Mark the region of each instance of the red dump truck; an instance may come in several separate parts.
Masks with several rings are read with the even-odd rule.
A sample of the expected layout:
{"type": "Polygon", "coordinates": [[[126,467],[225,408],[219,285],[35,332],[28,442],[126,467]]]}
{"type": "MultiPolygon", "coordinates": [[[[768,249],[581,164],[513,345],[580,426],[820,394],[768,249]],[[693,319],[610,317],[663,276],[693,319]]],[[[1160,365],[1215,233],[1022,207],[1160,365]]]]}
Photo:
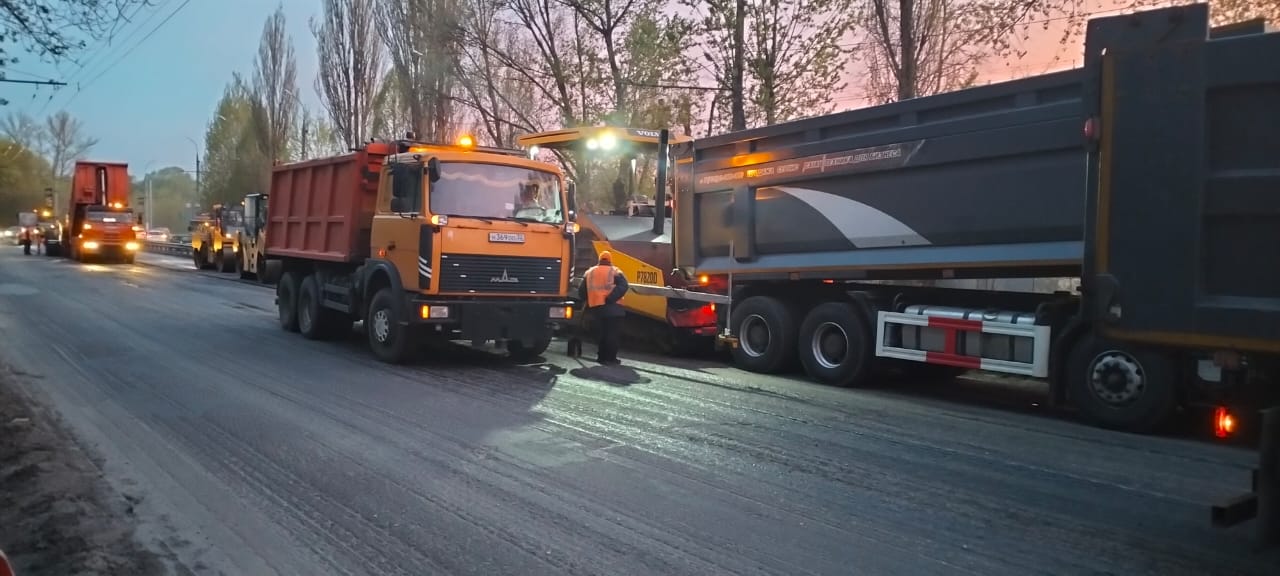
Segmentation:
{"type": "Polygon", "coordinates": [[[572,193],[557,166],[525,159],[522,152],[477,147],[466,138],[458,145],[435,145],[410,141],[372,142],[349,154],[277,166],[273,169],[265,256],[281,274],[276,288],[280,325],[313,340],[347,334],[355,320],[364,321],[370,348],[384,362],[399,362],[407,359],[420,339],[505,341],[508,352],[517,360],[531,360],[548,348],[555,326],[573,314],[567,297],[573,235],[572,193]]]}
{"type": "Polygon", "coordinates": [[[99,260],[133,263],[141,244],[137,236],[142,229],[137,223],[136,216],[129,205],[130,180],[126,163],[91,161],[77,161],[74,168],[66,225],[63,229],[62,247],[68,250],[69,257],[78,261],[99,260]]]}

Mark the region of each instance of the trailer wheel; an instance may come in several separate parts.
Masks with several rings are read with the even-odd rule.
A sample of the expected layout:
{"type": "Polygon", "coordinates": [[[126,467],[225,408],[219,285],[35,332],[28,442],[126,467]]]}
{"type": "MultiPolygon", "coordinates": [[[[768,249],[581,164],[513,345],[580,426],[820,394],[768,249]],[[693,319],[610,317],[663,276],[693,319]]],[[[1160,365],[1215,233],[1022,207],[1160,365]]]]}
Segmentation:
{"type": "Polygon", "coordinates": [[[765,296],[752,296],[733,309],[732,325],[740,343],[733,351],[734,362],[747,370],[759,373],[777,373],[789,367],[795,360],[797,332],[795,315],[787,305],[776,298],[765,296]]]}
{"type": "Polygon", "coordinates": [[[535,341],[530,345],[521,340],[508,340],[506,346],[510,358],[516,362],[521,363],[526,363],[536,361],[546,351],[550,344],[552,339],[550,334],[547,335],[535,341]]]}
{"type": "Polygon", "coordinates": [[[813,379],[826,384],[841,386],[854,386],[863,384],[871,372],[873,351],[871,345],[870,330],[864,318],[853,305],[845,302],[828,302],[815,307],[806,316],[799,330],[797,352],[806,373],[813,379]]]}
{"type": "Polygon", "coordinates": [[[372,298],[365,321],[365,329],[370,349],[378,359],[388,363],[397,364],[402,363],[407,359],[410,348],[408,344],[408,329],[402,325],[395,294],[391,288],[382,288],[372,298]]]}
{"type": "Polygon", "coordinates": [[[1100,427],[1140,433],[1149,433],[1160,429],[1173,415],[1177,407],[1176,380],[1178,373],[1175,363],[1168,357],[1156,351],[1111,342],[1087,332],[1073,345],[1066,368],[1068,392],[1072,401],[1088,421],[1100,427]]]}
{"type": "Polygon", "coordinates": [[[295,332],[299,330],[298,313],[297,303],[299,287],[296,272],[288,271],[282,275],[276,291],[278,312],[278,316],[281,327],[286,331],[295,332]]]}

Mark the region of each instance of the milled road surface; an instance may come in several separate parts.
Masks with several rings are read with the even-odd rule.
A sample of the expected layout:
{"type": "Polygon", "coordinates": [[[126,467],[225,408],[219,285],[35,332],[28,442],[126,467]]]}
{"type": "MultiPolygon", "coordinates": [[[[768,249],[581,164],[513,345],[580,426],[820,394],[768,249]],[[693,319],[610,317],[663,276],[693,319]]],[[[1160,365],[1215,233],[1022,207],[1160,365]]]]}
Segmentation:
{"type": "Polygon", "coordinates": [[[96,450],[112,486],[138,502],[139,539],[191,572],[238,574],[782,574],[1127,574],[1276,574],[1276,556],[1250,553],[1251,524],[1225,531],[1209,527],[1207,503],[1247,488],[1250,452],[1196,442],[1110,433],[1057,419],[922,396],[906,397],[882,391],[845,390],[697,365],[675,368],[633,359],[622,369],[601,369],[551,353],[544,366],[516,366],[478,351],[446,350],[411,367],[390,367],[372,360],[356,335],[347,343],[312,342],[277,328],[271,290],[181,269],[187,265],[86,266],[2,250],[0,259],[0,357],[30,376],[22,384],[62,414],[82,441],[96,450]]]}

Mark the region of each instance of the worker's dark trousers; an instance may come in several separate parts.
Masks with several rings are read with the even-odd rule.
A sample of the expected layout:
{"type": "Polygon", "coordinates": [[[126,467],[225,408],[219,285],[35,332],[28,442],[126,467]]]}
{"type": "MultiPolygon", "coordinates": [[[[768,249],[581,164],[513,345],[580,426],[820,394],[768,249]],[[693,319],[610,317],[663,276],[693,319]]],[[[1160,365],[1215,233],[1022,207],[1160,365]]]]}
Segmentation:
{"type": "Polygon", "coordinates": [[[595,328],[598,351],[597,357],[598,361],[603,363],[617,361],[619,344],[621,317],[606,316],[598,309],[594,309],[593,324],[595,328]]]}

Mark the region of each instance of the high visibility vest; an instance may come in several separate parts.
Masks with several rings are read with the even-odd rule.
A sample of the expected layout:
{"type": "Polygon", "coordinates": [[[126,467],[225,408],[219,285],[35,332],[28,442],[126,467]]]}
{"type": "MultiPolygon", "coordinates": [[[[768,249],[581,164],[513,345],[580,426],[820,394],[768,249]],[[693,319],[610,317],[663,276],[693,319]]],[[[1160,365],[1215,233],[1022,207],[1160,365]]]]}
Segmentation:
{"type": "Polygon", "coordinates": [[[621,271],[610,265],[596,265],[589,269],[584,276],[587,290],[588,308],[603,306],[607,297],[613,290],[615,286],[614,276],[621,271]]]}

